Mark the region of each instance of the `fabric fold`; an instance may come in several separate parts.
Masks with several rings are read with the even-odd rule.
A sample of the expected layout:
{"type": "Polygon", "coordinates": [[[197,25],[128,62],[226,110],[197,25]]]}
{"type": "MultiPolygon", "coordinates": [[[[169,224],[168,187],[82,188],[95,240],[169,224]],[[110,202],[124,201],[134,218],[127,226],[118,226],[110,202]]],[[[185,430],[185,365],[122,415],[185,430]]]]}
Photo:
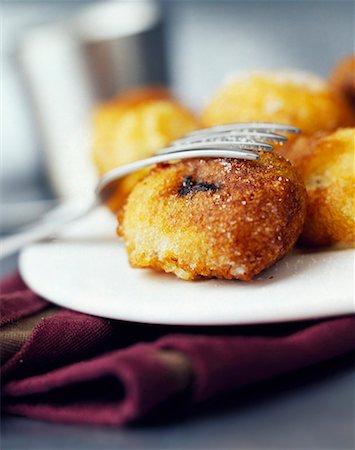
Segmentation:
{"type": "Polygon", "coordinates": [[[220,337],[198,336],[193,338],[185,335],[172,335],[162,338],[157,344],[158,349],[170,349],[182,352],[192,363],[194,375],[194,397],[196,401],[201,401],[235,388],[261,381],[334,358],[351,351],[355,350],[355,317],[345,317],[321,322],[289,335],[280,337],[230,336],[220,337]]]}
{"type": "Polygon", "coordinates": [[[177,398],[182,399],[188,405],[206,400],[236,389],[327,361],[355,350],[355,317],[351,316],[319,321],[311,321],[298,324],[283,324],[278,332],[276,324],[245,327],[162,327],[109,320],[59,308],[50,316],[41,315],[33,329],[28,331],[28,318],[35,317],[39,308],[46,308],[49,304],[28,290],[19,277],[14,277],[7,285],[0,304],[8,319],[2,330],[14,323],[25,337],[25,341],[1,367],[3,388],[2,409],[9,413],[53,421],[121,426],[158,411],[161,407],[174,408],[177,398]]]}
{"type": "Polygon", "coordinates": [[[109,350],[115,341],[116,329],[110,321],[67,310],[59,310],[57,313],[40,321],[34,328],[30,336],[17,353],[10,358],[1,368],[1,380],[3,384],[8,380],[31,376],[40,373],[45,373],[50,370],[84,359],[109,350]]]}
{"type": "Polygon", "coordinates": [[[4,407],[4,411],[46,420],[96,424],[121,425],[144,415],[173,396],[178,389],[174,377],[168,369],[154,354],[154,349],[144,345],[137,345],[126,351],[113,352],[101,357],[79,363],[41,375],[8,383],[4,390],[4,396],[8,399],[4,407]]]}
{"type": "MultiPolygon", "coordinates": [[[[11,323],[24,317],[28,316],[44,309],[48,306],[48,302],[42,299],[28,289],[25,288],[11,292],[4,292],[1,285],[0,294],[1,292],[1,308],[0,325],[2,326],[11,323]]],[[[6,283],[5,288],[8,287],[6,283]]]]}

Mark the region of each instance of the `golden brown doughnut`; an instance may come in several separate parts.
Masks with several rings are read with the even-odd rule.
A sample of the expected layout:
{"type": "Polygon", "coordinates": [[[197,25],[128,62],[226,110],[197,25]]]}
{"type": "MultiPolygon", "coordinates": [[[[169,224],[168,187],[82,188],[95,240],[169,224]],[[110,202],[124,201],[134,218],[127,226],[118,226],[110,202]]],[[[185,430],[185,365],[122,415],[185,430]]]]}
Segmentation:
{"type": "MultiPolygon", "coordinates": [[[[344,59],[336,66],[331,75],[330,80],[331,85],[334,90],[347,101],[350,106],[355,114],[355,56],[353,55],[344,59]]],[[[355,119],[352,123],[355,124],[355,119]]]]}
{"type": "MultiPolygon", "coordinates": [[[[276,122],[297,126],[306,134],[312,134],[319,130],[333,130],[340,126],[346,126],[352,123],[353,115],[346,103],[330,89],[326,81],[309,73],[298,71],[254,71],[231,79],[219,89],[203,111],[202,119],[205,126],[209,126],[226,123],[259,121],[276,122]]],[[[284,155],[283,146],[278,150],[284,155]]],[[[291,142],[294,138],[293,135],[289,137],[291,142]]]]}
{"type": "Polygon", "coordinates": [[[300,173],[305,183],[308,194],[308,201],[307,214],[301,241],[304,245],[313,246],[327,246],[335,244],[342,246],[355,246],[355,240],[355,128],[344,128],[331,133],[319,133],[312,137],[301,137],[289,148],[288,157],[300,173]]]}
{"type": "Polygon", "coordinates": [[[133,267],[151,267],[162,271],[175,273],[180,279],[191,280],[199,277],[249,280],[282,257],[292,248],[302,229],[306,207],[306,193],[303,182],[290,163],[280,156],[271,153],[260,153],[261,158],[256,161],[229,159],[190,160],[170,165],[160,165],[153,169],[148,176],[137,184],[129,196],[121,217],[119,232],[125,241],[130,263],[133,267]]]}

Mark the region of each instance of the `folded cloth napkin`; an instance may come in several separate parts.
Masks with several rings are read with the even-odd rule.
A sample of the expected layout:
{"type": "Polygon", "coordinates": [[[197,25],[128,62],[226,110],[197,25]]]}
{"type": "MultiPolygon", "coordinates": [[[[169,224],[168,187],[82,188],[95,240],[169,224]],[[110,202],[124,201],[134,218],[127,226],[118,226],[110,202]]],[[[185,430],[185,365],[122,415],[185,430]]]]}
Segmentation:
{"type": "Polygon", "coordinates": [[[173,406],[180,397],[190,405],[259,381],[287,373],[340,356],[355,349],[355,317],[345,317],[328,320],[276,325],[221,327],[170,327],[136,324],[99,318],[53,306],[30,291],[17,274],[1,282],[1,326],[0,330],[2,353],[1,377],[2,387],[2,409],[7,412],[46,420],[76,423],[122,425],[147,416],[160,408],[173,406]]]}

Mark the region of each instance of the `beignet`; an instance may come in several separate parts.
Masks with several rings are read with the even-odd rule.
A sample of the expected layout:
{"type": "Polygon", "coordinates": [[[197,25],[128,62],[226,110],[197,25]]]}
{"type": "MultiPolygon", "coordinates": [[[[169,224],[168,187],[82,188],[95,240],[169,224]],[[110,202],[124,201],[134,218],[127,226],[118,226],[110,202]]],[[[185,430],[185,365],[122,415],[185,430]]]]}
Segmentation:
{"type": "Polygon", "coordinates": [[[300,173],[305,183],[308,194],[308,201],[307,214],[301,241],[304,245],[313,246],[328,246],[336,244],[340,246],[355,246],[355,132],[355,128],[344,128],[331,133],[319,133],[312,137],[301,137],[289,148],[288,157],[300,173]]]}
{"type": "Polygon", "coordinates": [[[190,280],[200,277],[249,280],[285,255],[292,248],[302,229],[306,208],[306,192],[303,182],[290,163],[280,156],[272,153],[260,153],[260,159],[256,161],[229,159],[205,159],[182,161],[175,164],[162,164],[153,169],[150,174],[136,185],[129,196],[120,219],[119,234],[124,237],[131,267],[149,267],[174,274],[180,278],[190,280]]]}
{"type": "MultiPolygon", "coordinates": [[[[332,73],[330,78],[330,82],[332,87],[339,95],[343,97],[348,104],[349,104],[355,114],[355,56],[349,56],[340,62],[335,68],[332,73]]],[[[355,123],[355,117],[352,124],[353,126],[355,123]]]]}
{"type": "MultiPolygon", "coordinates": [[[[303,134],[309,135],[320,130],[333,130],[341,126],[348,126],[353,124],[353,116],[352,112],[344,100],[331,89],[326,81],[310,73],[299,71],[273,71],[256,71],[233,77],[217,91],[205,108],[202,115],[202,119],[205,126],[211,126],[225,123],[262,121],[289,124],[300,128],[303,134]]],[[[287,145],[276,149],[283,154],[287,149],[287,145]]],[[[289,135],[290,142],[297,137],[289,135]]]]}

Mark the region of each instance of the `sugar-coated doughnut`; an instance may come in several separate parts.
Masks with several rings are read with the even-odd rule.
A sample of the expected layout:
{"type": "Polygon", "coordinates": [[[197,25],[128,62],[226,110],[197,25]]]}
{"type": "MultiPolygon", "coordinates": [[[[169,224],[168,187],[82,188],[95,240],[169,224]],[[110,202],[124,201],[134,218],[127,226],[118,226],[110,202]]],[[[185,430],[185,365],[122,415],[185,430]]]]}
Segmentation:
{"type": "Polygon", "coordinates": [[[170,272],[183,279],[190,280],[201,277],[249,280],[281,258],[292,248],[302,229],[306,210],[306,192],[303,182],[293,167],[282,156],[271,153],[260,153],[260,159],[256,161],[229,159],[205,159],[181,161],[174,164],[163,164],[156,167],[134,187],[122,212],[119,228],[119,233],[124,239],[132,267],[150,267],[161,271],[170,272]]]}
{"type": "Polygon", "coordinates": [[[319,133],[311,137],[301,137],[289,148],[288,157],[300,173],[305,183],[308,194],[308,201],[307,214],[301,240],[304,245],[311,246],[328,246],[336,244],[340,246],[355,246],[355,128],[344,128],[331,133],[319,133]]]}

